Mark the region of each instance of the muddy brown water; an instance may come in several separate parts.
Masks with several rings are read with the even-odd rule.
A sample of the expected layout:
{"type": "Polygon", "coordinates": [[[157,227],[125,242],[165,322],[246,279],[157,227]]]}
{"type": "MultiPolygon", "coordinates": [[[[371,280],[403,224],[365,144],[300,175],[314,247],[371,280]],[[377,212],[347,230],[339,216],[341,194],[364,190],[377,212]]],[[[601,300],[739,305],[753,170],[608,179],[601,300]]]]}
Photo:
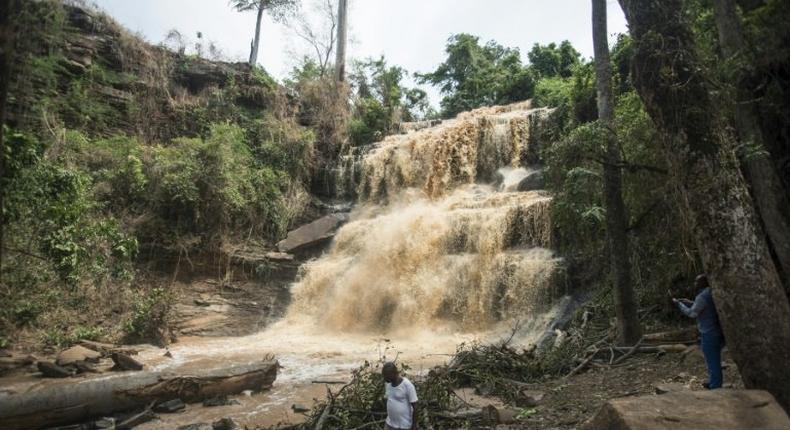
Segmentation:
{"type": "MultiPolygon", "coordinates": [[[[368,333],[332,334],[322,327],[290,319],[284,320],[261,332],[250,336],[221,338],[183,338],[169,349],[173,358],[164,357],[160,349],[148,349],[140,353],[140,359],[154,369],[168,369],[186,374],[192,369],[218,367],[230,364],[242,364],[259,360],[268,354],[274,354],[282,366],[272,389],[258,394],[244,394],[233,396],[240,404],[218,407],[204,407],[199,404],[189,406],[186,411],[176,414],[161,414],[160,419],[141,426],[141,430],[162,430],[197,422],[209,422],[225,417],[233,417],[239,424],[251,427],[267,427],[282,423],[296,423],[304,420],[304,415],[293,412],[292,405],[312,407],[316,399],[324,399],[328,385],[312,381],[349,381],[351,372],[366,361],[389,360],[395,359],[409,363],[415,373],[422,373],[434,366],[446,362],[460,343],[486,340],[504,334],[504,330],[473,333],[454,332],[450,327],[432,327],[419,330],[412,329],[397,333],[389,333],[385,336],[368,333]]],[[[342,385],[333,385],[328,386],[335,391],[342,385]]]]}

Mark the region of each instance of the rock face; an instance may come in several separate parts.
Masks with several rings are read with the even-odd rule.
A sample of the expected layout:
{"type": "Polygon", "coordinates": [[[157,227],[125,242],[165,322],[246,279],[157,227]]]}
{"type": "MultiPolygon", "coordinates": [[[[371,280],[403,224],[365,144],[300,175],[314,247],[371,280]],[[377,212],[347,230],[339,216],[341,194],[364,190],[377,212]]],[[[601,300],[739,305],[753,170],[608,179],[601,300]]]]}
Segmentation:
{"type": "Polygon", "coordinates": [[[313,248],[326,244],[334,235],[335,231],[344,223],[348,220],[348,214],[344,213],[333,213],[289,232],[286,238],[278,243],[277,246],[280,252],[289,253],[298,253],[308,251],[313,248]]]}
{"type": "Polygon", "coordinates": [[[105,109],[87,122],[84,115],[65,109],[53,108],[69,128],[85,129],[106,134],[114,133],[135,134],[152,141],[166,141],[176,137],[199,135],[201,125],[209,121],[220,121],[237,116],[239,111],[227,106],[243,106],[257,116],[285,97],[285,93],[276,85],[245,63],[214,61],[177,52],[147,43],[125,29],[101,11],[72,2],[22,2],[25,12],[23,25],[36,25],[58,32],[58,37],[50,37],[47,32],[36,29],[26,33],[25,52],[19,49],[14,61],[18,66],[26,63],[27,56],[35,58],[38,64],[55,64],[50,68],[40,66],[15,70],[9,88],[10,95],[6,113],[8,122],[18,128],[36,127],[40,118],[37,104],[57,91],[59,98],[69,97],[65,89],[79,82],[85,102],[105,109]],[[54,20],[52,16],[62,17],[62,21],[54,20]]]}
{"type": "Polygon", "coordinates": [[[733,430],[750,429],[777,430],[790,428],[790,419],[770,393],[757,390],[727,390],[721,389],[712,391],[676,392],[655,396],[632,397],[612,400],[603,406],[590,422],[582,428],[586,430],[668,430],[673,429],[696,430],[733,430]]]}
{"type": "Polygon", "coordinates": [[[517,191],[527,191],[540,190],[545,188],[545,181],[542,169],[537,171],[531,172],[520,181],[517,187],[517,191]]]}

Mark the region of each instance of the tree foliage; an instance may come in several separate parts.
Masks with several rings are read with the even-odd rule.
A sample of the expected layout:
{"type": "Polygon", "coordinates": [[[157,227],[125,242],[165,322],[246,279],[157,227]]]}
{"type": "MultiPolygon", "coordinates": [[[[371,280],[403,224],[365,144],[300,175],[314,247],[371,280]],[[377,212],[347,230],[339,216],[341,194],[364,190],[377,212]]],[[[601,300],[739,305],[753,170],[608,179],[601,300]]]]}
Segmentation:
{"type": "Polygon", "coordinates": [[[432,72],[417,75],[418,81],[438,86],[444,97],[441,102],[442,116],[451,117],[461,112],[488,105],[508,103],[528,99],[533,95],[535,80],[533,72],[522,64],[518,49],[504,47],[493,41],[481,46],[479,37],[461,33],[449,38],[445,51],[448,58],[432,72]]]}
{"type": "Polygon", "coordinates": [[[295,12],[299,5],[299,0],[230,0],[230,3],[233,8],[239,12],[256,11],[260,9],[266,12],[276,21],[281,21],[283,20],[295,12]]]}

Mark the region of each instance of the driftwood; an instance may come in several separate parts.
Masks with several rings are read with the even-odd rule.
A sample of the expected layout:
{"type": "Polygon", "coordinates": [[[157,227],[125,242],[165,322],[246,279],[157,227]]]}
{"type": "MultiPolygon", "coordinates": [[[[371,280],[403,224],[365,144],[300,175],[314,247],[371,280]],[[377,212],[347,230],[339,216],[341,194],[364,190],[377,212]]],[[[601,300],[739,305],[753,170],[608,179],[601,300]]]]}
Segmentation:
{"type": "Polygon", "coordinates": [[[278,363],[271,356],[258,363],[234,366],[210,370],[203,370],[188,374],[175,374],[165,371],[144,371],[91,378],[69,383],[45,386],[33,391],[3,397],[0,403],[0,420],[4,428],[25,429],[36,429],[84,421],[93,417],[104,416],[143,407],[154,402],[163,402],[178,398],[186,402],[197,402],[207,398],[237,393],[247,390],[258,391],[270,388],[276,378],[278,363]]]}

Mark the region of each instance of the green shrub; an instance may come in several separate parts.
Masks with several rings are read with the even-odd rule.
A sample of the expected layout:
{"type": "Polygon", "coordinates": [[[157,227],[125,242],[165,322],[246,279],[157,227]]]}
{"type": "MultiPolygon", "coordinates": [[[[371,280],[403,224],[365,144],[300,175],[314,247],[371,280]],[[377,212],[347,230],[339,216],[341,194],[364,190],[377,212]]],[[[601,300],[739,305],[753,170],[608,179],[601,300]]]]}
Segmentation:
{"type": "Polygon", "coordinates": [[[132,307],[132,311],[130,316],[124,323],[123,327],[127,337],[135,339],[148,339],[156,337],[159,333],[159,329],[167,325],[173,298],[171,292],[163,288],[154,288],[149,291],[141,292],[132,307]]]}

